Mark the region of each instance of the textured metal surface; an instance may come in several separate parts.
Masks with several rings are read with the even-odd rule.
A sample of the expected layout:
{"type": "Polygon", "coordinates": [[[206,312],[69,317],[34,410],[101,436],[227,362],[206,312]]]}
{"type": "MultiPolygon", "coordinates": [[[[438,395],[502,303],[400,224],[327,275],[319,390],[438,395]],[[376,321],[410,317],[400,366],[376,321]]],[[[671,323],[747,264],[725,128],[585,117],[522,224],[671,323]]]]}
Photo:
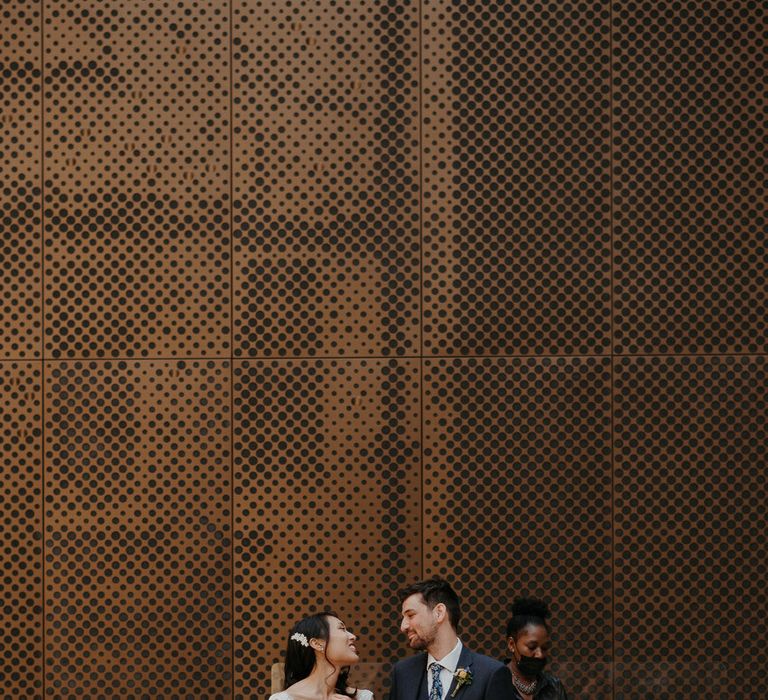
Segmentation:
{"type": "Polygon", "coordinates": [[[765,508],[768,492],[765,475],[768,416],[765,399],[766,357],[696,358],[638,358],[618,361],[615,378],[616,454],[616,697],[707,697],[713,694],[758,697],[768,693],[768,683],[761,669],[766,661],[764,616],[765,602],[764,570],[768,548],[765,508]]]}
{"type": "Polygon", "coordinates": [[[484,653],[503,655],[503,631],[513,596],[529,592],[551,600],[555,668],[574,698],[698,697],[768,693],[758,670],[765,666],[765,352],[765,6],[757,2],[518,2],[430,0],[98,0],[0,0],[0,365],[2,546],[0,684],[4,697],[265,697],[291,622],[312,608],[334,607],[359,634],[364,665],[352,680],[384,694],[387,663],[407,653],[398,630],[396,589],[428,573],[450,576],[465,601],[465,641],[484,653]]]}
{"type": "Polygon", "coordinates": [[[567,661],[578,657],[583,664],[567,674],[571,692],[586,691],[589,697],[610,697],[611,627],[611,432],[610,359],[501,359],[427,360],[424,381],[424,573],[453,579],[467,609],[461,637],[475,647],[500,656],[505,653],[504,632],[515,596],[536,595],[553,601],[555,658],[567,661]],[[585,634],[590,639],[588,650],[582,645],[585,634]]]}
{"type": "MultiPolygon", "coordinates": [[[[268,670],[285,650],[289,628],[305,614],[326,609],[334,610],[360,638],[358,644],[362,662],[377,662],[398,656],[400,649],[397,591],[421,575],[420,521],[421,511],[419,360],[315,360],[311,361],[241,361],[235,366],[235,511],[236,667],[238,691],[245,697],[262,697],[270,692],[268,670]]],[[[378,691],[383,678],[374,676],[378,691]]]]}
{"type": "Polygon", "coordinates": [[[764,4],[748,2],[615,3],[614,8],[614,94],[615,254],[615,348],[620,353],[689,353],[766,352],[767,346],[765,163],[766,150],[765,73],[765,38],[768,16],[764,4]]]}
{"type": "Polygon", "coordinates": [[[61,698],[98,697],[107,690],[116,697],[172,697],[181,687],[191,697],[224,697],[232,693],[231,605],[232,585],[230,529],[230,367],[228,361],[186,362],[144,361],[47,362],[45,382],[45,555],[46,694],[61,698]]]}
{"type": "Polygon", "coordinates": [[[0,685],[4,690],[4,697],[41,698],[43,658],[41,618],[43,606],[42,575],[42,407],[41,399],[42,362],[15,362],[3,361],[0,366],[0,486],[0,590],[2,601],[0,608],[0,685]]]}
{"type": "Polygon", "coordinates": [[[424,208],[424,353],[430,355],[598,354],[610,350],[610,128],[609,13],[606,3],[497,3],[424,0],[424,69],[423,196],[424,208]]]}
{"type": "Polygon", "coordinates": [[[234,155],[236,301],[235,356],[271,357],[418,354],[419,244],[418,3],[354,2],[249,2],[233,0],[235,134],[234,155]]]}
{"type": "Polygon", "coordinates": [[[45,327],[47,358],[216,356],[229,353],[230,272],[229,209],[228,7],[222,2],[134,3],[116,1],[98,2],[45,2],[45,327]]]}
{"type": "Polygon", "coordinates": [[[41,69],[42,15],[39,2],[19,0],[0,4],[0,173],[2,177],[0,188],[0,358],[40,358],[41,310],[42,299],[41,288],[41,210],[42,162],[41,103],[41,69]]]}

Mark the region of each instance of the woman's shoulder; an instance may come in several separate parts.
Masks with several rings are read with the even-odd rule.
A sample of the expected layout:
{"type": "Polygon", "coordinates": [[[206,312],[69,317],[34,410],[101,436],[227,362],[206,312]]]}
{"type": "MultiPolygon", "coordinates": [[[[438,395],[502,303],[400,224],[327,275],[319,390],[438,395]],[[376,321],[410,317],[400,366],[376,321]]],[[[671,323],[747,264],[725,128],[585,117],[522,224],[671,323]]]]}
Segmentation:
{"type": "Polygon", "coordinates": [[[282,691],[277,693],[270,695],[268,700],[293,700],[287,691],[282,691]]]}
{"type": "Polygon", "coordinates": [[[541,687],[549,687],[553,696],[559,700],[567,700],[567,696],[564,687],[559,678],[552,674],[547,672],[543,672],[542,677],[544,681],[541,687]]]}
{"type": "Polygon", "coordinates": [[[552,673],[547,671],[543,671],[542,674],[547,683],[558,686],[562,685],[558,677],[552,673]]]}
{"type": "MultiPolygon", "coordinates": [[[[358,689],[355,696],[355,700],[373,700],[373,692],[367,689],[358,689]]],[[[270,695],[268,700],[293,700],[292,696],[286,691],[281,691],[281,692],[270,695]]]]}

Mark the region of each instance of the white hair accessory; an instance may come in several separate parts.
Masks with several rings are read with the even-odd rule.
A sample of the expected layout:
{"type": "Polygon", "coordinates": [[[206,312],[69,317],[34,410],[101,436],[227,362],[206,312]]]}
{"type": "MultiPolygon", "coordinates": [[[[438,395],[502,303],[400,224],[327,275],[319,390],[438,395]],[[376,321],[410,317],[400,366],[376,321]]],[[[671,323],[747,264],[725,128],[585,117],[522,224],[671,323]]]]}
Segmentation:
{"type": "Polygon", "coordinates": [[[307,638],[304,634],[296,632],[289,638],[293,641],[299,642],[303,647],[308,647],[309,645],[307,638]]]}

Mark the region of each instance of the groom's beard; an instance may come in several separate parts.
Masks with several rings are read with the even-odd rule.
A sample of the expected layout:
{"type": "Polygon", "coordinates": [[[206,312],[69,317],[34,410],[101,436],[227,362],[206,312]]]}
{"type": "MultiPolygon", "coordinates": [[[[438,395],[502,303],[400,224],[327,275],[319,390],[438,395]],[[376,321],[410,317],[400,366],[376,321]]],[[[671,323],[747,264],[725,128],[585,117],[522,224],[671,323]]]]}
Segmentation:
{"type": "Polygon", "coordinates": [[[415,636],[409,640],[409,646],[413,649],[419,651],[426,650],[428,646],[428,642],[425,642],[421,637],[415,636]]]}
{"type": "Polygon", "coordinates": [[[428,633],[425,637],[420,636],[417,634],[409,638],[408,643],[411,648],[418,651],[424,651],[433,643],[436,637],[436,628],[428,633]]]}

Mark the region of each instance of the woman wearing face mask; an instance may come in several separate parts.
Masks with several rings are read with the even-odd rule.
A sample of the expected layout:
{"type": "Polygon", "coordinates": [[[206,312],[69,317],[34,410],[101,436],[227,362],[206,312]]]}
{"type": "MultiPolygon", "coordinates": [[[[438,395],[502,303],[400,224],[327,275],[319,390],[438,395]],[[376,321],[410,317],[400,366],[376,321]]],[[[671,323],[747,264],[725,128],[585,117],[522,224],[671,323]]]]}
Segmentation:
{"type": "Polygon", "coordinates": [[[347,683],[350,667],[360,660],[354,644],[356,637],[334,613],[326,611],[308,616],[296,623],[290,631],[285,662],[284,691],[270,696],[269,700],[373,700],[372,691],[350,688],[347,683]]]}
{"type": "Polygon", "coordinates": [[[523,598],[515,601],[512,607],[512,617],[507,626],[507,644],[511,657],[507,663],[511,673],[515,693],[514,700],[568,700],[565,690],[557,677],[543,671],[549,649],[549,630],[545,620],[549,617],[549,611],[546,603],[537,599],[523,598]]]}

